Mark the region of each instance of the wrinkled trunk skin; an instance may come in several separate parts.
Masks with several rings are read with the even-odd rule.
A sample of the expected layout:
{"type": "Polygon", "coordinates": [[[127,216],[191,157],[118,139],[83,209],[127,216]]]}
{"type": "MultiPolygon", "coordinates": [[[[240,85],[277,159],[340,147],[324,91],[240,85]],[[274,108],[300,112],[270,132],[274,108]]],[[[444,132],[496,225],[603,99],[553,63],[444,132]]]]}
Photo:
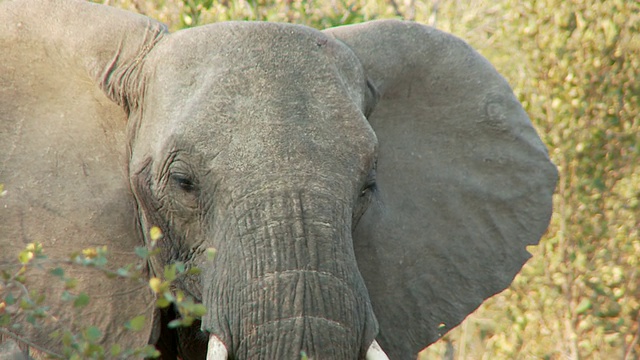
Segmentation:
{"type": "Polygon", "coordinates": [[[203,320],[203,328],[216,335],[226,344],[231,357],[238,359],[299,359],[302,350],[312,359],[355,359],[364,358],[366,347],[376,334],[377,326],[363,281],[357,269],[351,238],[351,213],[346,206],[332,198],[296,192],[275,192],[259,199],[249,196],[225,218],[218,228],[220,239],[218,253],[214,266],[204,277],[205,285],[204,301],[210,311],[203,320]]]}

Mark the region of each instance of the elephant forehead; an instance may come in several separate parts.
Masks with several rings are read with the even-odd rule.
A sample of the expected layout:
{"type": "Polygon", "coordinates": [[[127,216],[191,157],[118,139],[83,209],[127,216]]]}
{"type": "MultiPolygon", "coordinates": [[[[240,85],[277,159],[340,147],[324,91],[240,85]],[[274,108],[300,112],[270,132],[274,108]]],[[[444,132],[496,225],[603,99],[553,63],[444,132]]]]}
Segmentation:
{"type": "Polygon", "coordinates": [[[164,138],[181,139],[200,153],[216,155],[213,166],[223,164],[227,167],[255,168],[291,166],[311,167],[323,164],[361,168],[366,167],[376,148],[376,137],[362,114],[364,78],[359,62],[347,48],[317,31],[299,26],[259,23],[233,23],[200,28],[175,34],[176,38],[168,40],[153,56],[157,64],[147,95],[149,112],[156,122],[163,124],[164,138]]]}
{"type": "Polygon", "coordinates": [[[337,92],[335,100],[331,96],[317,97],[302,94],[294,99],[275,99],[270,101],[256,97],[209,97],[202,101],[208,110],[203,111],[200,105],[187,109],[173,118],[166,130],[167,135],[159,138],[170,139],[171,147],[188,149],[205,157],[205,161],[211,169],[235,170],[242,173],[258,170],[280,171],[284,169],[292,170],[345,172],[363,172],[370,166],[377,147],[376,136],[361,112],[352,102],[340,104],[345,95],[339,96],[337,92]]]}
{"type": "Polygon", "coordinates": [[[272,97],[275,91],[286,92],[287,87],[282,84],[292,85],[304,81],[312,81],[317,84],[334,81],[337,74],[343,79],[343,86],[349,90],[349,95],[356,104],[361,105],[363,98],[364,75],[359,61],[353,52],[343,44],[314,29],[299,25],[256,22],[226,22],[180,31],[167,37],[150,54],[150,62],[154,72],[153,76],[163,89],[172,91],[172,97],[179,88],[181,96],[188,96],[190,90],[197,88],[205,88],[212,83],[218,83],[216,90],[222,92],[230,90],[235,93],[241,92],[259,94],[272,97]]]}

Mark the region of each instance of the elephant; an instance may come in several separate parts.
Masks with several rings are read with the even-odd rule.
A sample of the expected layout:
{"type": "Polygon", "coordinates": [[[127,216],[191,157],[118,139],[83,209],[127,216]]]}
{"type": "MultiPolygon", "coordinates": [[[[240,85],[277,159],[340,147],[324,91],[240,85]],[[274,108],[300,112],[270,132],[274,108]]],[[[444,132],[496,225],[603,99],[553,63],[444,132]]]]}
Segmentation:
{"type": "Polygon", "coordinates": [[[73,291],[89,293],[92,301],[78,309],[59,299],[64,286],[49,273],[27,278],[27,289],[43,292],[52,302],[48,310],[51,319],[32,327],[18,313],[15,321],[25,326],[0,328],[3,337],[51,354],[60,354],[61,340],[47,335],[61,326],[77,330],[92,324],[100,330],[99,344],[133,348],[153,343],[165,359],[296,359],[303,352],[311,359],[410,359],[460,323],[486,299],[507,288],[530,256],[526,246],[538,244],[550,221],[557,171],[544,145],[508,83],[485,58],[456,36],[421,24],[398,20],[381,20],[320,30],[293,24],[258,22],[223,22],[172,32],[151,18],[104,5],[72,0],[1,0],[0,11],[0,179],[5,191],[0,200],[0,266],[11,264],[28,243],[40,243],[49,260],[68,259],[70,252],[107,245],[110,265],[139,265],[147,278],[162,277],[164,266],[178,262],[202,270],[176,281],[175,287],[208,310],[189,327],[170,329],[165,325],[177,316],[174,309],[157,310],[155,293],[144,282],[98,276],[94,269],[61,262],[66,273],[78,280],[73,291]],[[135,255],[135,247],[153,246],[160,250],[150,261],[135,255]],[[123,324],[135,317],[145,321],[137,332],[126,328],[123,324]],[[158,241],[149,234],[154,226],[162,231],[158,241]],[[218,251],[214,260],[205,255],[211,247],[218,251]]]}

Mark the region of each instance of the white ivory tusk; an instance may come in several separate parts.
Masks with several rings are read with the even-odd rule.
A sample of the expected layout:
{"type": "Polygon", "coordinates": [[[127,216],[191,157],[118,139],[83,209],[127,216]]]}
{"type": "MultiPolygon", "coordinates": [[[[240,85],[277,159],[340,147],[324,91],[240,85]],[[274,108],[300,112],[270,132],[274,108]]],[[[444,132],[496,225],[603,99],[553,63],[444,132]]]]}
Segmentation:
{"type": "Polygon", "coordinates": [[[389,360],[388,356],[384,352],[379,345],[376,340],[374,340],[367,351],[366,356],[366,360],[389,360]]]}
{"type": "Polygon", "coordinates": [[[227,360],[228,354],[226,347],[218,337],[212,334],[209,339],[208,344],[207,355],[206,360],[227,360]]]}

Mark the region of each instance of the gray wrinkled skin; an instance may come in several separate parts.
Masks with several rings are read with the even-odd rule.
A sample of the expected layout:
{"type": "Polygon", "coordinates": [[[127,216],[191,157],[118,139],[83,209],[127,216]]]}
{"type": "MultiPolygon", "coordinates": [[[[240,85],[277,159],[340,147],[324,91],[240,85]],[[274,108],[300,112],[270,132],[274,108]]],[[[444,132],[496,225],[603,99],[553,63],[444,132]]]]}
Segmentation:
{"type": "MultiPolygon", "coordinates": [[[[205,305],[209,312],[191,328],[169,331],[164,325],[176,316],[173,310],[155,311],[153,293],[136,282],[109,280],[89,269],[70,266],[65,269],[93,299],[81,312],[55,300],[50,311],[57,318],[38,328],[27,326],[2,333],[44,352],[59,353],[61,344],[46,335],[57,328],[81,329],[91,324],[102,329],[101,345],[131,347],[154,343],[167,359],[205,359],[208,335],[218,336],[233,359],[296,359],[303,350],[313,359],[362,359],[375,338],[391,359],[409,359],[458,324],[487,298],[506,288],[529,256],[525,246],[536,244],[548,225],[557,173],[543,145],[505,80],[486,60],[456,37],[418,24],[395,21],[380,21],[319,31],[297,25],[236,22],[213,24],[169,34],[159,22],[105,6],[73,1],[2,0],[0,6],[0,174],[8,194],[0,199],[0,266],[7,266],[28,243],[41,241],[49,258],[62,259],[81,248],[108,245],[114,267],[139,261],[132,249],[150,243],[147,234],[152,225],[162,228],[161,253],[148,264],[149,275],[161,276],[164,265],[177,261],[202,268],[202,275],[181,279],[175,286],[205,305]],[[148,319],[143,331],[131,333],[121,325],[138,314],[148,319]],[[204,251],[212,246],[219,252],[214,262],[208,261],[204,251]]],[[[29,288],[45,292],[49,299],[58,299],[62,289],[50,275],[29,276],[29,288]]]]}

